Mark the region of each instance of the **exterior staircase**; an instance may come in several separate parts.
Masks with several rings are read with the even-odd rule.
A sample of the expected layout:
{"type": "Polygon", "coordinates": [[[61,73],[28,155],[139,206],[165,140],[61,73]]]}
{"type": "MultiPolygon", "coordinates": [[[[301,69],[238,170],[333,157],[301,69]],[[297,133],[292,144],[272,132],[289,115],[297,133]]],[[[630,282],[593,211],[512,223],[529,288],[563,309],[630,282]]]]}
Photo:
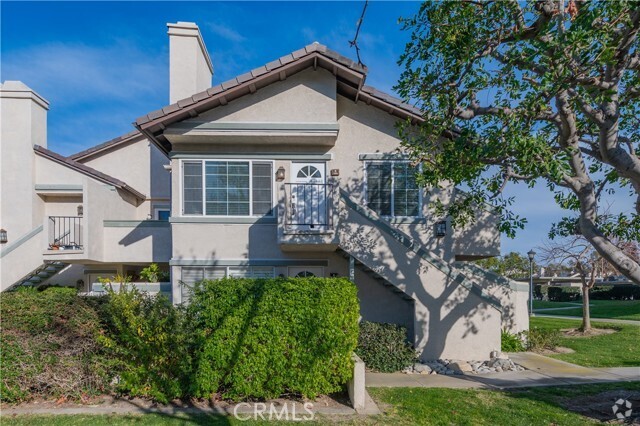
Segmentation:
{"type": "Polygon", "coordinates": [[[21,286],[39,287],[39,285],[58,273],[69,265],[63,262],[55,261],[53,262],[48,262],[44,263],[11,286],[10,289],[14,289],[21,286]]]}
{"type": "Polygon", "coordinates": [[[420,358],[427,360],[452,357],[464,353],[471,359],[485,359],[491,351],[500,349],[500,332],[503,327],[515,332],[528,327],[528,321],[525,325],[514,320],[514,313],[523,309],[526,314],[526,298],[521,300],[517,297],[521,290],[510,287],[508,281],[501,281],[482,273],[481,269],[465,268],[442,259],[369,209],[356,202],[345,192],[341,190],[337,234],[339,251],[344,257],[353,259],[353,265],[362,270],[384,286],[389,287],[402,298],[412,300],[414,308],[414,346],[418,351],[420,358]]]}

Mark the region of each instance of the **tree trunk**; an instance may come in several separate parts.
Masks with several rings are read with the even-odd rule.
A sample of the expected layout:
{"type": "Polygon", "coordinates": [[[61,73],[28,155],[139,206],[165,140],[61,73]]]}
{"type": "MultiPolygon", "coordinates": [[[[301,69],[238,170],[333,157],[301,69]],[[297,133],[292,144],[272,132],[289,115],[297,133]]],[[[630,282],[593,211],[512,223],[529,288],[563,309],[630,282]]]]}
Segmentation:
{"type": "Polygon", "coordinates": [[[598,228],[596,224],[597,212],[597,200],[593,188],[593,182],[584,186],[575,192],[580,202],[580,212],[579,225],[581,234],[586,238],[598,253],[622,274],[636,284],[640,285],[640,265],[611,242],[598,228]]]}
{"type": "Polygon", "coordinates": [[[587,332],[591,329],[590,314],[589,297],[589,293],[590,287],[587,285],[583,285],[582,289],[583,307],[583,317],[581,329],[582,332],[587,332]]]}

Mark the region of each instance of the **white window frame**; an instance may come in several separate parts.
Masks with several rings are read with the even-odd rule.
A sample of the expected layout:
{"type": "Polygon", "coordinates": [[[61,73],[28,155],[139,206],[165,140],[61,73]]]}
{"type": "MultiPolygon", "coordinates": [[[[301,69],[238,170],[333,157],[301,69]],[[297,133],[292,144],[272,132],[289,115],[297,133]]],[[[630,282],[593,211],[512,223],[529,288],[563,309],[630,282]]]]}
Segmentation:
{"type": "MultiPolygon", "coordinates": [[[[391,215],[380,215],[380,217],[387,219],[401,219],[405,218],[415,219],[424,217],[423,210],[423,189],[418,186],[418,216],[397,216],[393,214],[395,207],[395,201],[394,197],[395,191],[395,175],[393,165],[397,163],[401,163],[410,164],[410,161],[406,160],[397,160],[392,159],[388,160],[367,160],[363,162],[364,190],[363,198],[365,201],[365,205],[369,206],[368,191],[368,187],[367,164],[391,164],[391,215]]],[[[422,165],[418,165],[418,171],[422,171],[422,165]]]]}
{"type": "Polygon", "coordinates": [[[204,278],[204,270],[208,268],[215,268],[224,269],[225,277],[226,278],[234,277],[230,274],[232,273],[232,269],[237,268],[246,268],[250,271],[250,275],[253,275],[253,268],[272,268],[272,273],[271,278],[275,278],[275,274],[276,268],[275,266],[265,265],[237,265],[235,266],[183,266],[180,268],[189,268],[198,269],[202,270],[204,278]]]}
{"type": "Polygon", "coordinates": [[[184,159],[180,160],[179,190],[180,204],[180,213],[181,217],[200,217],[223,218],[275,217],[276,211],[275,201],[276,199],[275,164],[275,160],[263,159],[237,159],[215,158],[208,158],[206,159],[184,159]],[[244,163],[249,163],[249,215],[206,215],[206,182],[205,163],[208,161],[213,162],[218,161],[244,163]],[[266,163],[271,163],[272,179],[271,196],[272,212],[268,215],[257,215],[253,213],[253,162],[266,163]],[[202,172],[202,214],[184,214],[184,194],[183,190],[184,182],[184,163],[200,163],[202,172]]]}

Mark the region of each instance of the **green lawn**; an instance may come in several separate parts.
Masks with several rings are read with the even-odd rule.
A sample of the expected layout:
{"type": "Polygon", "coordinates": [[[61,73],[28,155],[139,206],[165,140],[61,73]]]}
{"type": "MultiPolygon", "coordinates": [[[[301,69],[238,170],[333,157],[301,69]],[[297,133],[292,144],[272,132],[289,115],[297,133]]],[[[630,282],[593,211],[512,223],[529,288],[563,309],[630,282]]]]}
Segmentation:
{"type": "Polygon", "coordinates": [[[534,300],[533,302],[533,306],[534,310],[539,309],[554,308],[558,308],[575,306],[581,302],[560,302],[546,301],[534,300]]]}
{"type": "Polygon", "coordinates": [[[563,405],[568,399],[580,396],[593,395],[609,390],[621,390],[621,395],[630,390],[640,390],[640,382],[622,384],[586,385],[551,388],[532,388],[513,391],[471,390],[424,388],[384,388],[370,389],[370,393],[376,401],[388,404],[385,421],[380,424],[409,425],[417,424],[432,425],[582,425],[601,424],[600,422],[565,409],[563,405]]]}
{"type": "MultiPolygon", "coordinates": [[[[607,300],[595,300],[590,303],[591,306],[590,311],[592,318],[606,318],[619,319],[636,320],[640,321],[640,300],[627,301],[607,300]]],[[[554,311],[544,311],[539,313],[544,314],[567,316],[582,316],[582,307],[577,307],[574,309],[565,309],[554,311]]],[[[551,308],[555,307],[559,308],[573,306],[569,303],[557,302],[537,302],[545,305],[536,307],[536,301],[534,301],[534,309],[545,308],[551,308]]]]}
{"type": "MultiPolygon", "coordinates": [[[[585,366],[595,367],[640,366],[640,353],[638,349],[640,341],[640,326],[594,322],[592,326],[599,328],[611,328],[619,331],[612,334],[590,337],[561,337],[560,346],[568,347],[576,351],[575,353],[556,355],[552,357],[585,366]]],[[[529,326],[548,329],[558,329],[577,328],[582,323],[578,320],[568,320],[551,318],[533,317],[529,326]]]]}
{"type": "MultiPolygon", "coordinates": [[[[510,391],[425,388],[377,388],[368,390],[383,412],[380,416],[366,417],[359,416],[349,417],[341,416],[318,418],[313,422],[303,422],[305,424],[386,425],[520,425],[595,425],[601,422],[565,408],[569,399],[596,395],[608,391],[619,392],[622,397],[630,391],[640,391],[640,382],[591,385],[585,385],[549,388],[533,388],[510,391]]],[[[255,424],[254,422],[240,422],[232,418],[203,415],[170,415],[148,414],[144,415],[112,415],[30,416],[2,417],[2,425],[95,425],[99,426],[140,425],[182,425],[255,424]]],[[[607,399],[603,416],[609,416],[607,399]]]]}

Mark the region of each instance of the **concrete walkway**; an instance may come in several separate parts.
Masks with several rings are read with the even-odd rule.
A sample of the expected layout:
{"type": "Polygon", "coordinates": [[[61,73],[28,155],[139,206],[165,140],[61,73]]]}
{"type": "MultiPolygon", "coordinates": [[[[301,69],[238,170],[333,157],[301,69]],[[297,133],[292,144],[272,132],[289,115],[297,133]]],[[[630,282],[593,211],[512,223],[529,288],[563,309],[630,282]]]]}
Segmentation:
{"type": "Polygon", "coordinates": [[[538,386],[556,386],[578,384],[630,381],[640,381],[640,367],[596,368],[587,368],[529,352],[510,354],[510,358],[516,363],[525,367],[527,371],[494,373],[479,375],[429,375],[394,373],[366,373],[366,386],[371,387],[421,387],[434,388],[438,387],[451,388],[478,388],[503,389],[538,386]]]}
{"type": "MultiPolygon", "coordinates": [[[[640,321],[630,320],[617,319],[601,318],[593,318],[592,316],[591,321],[594,322],[600,322],[613,323],[626,324],[640,326],[640,321]]],[[[559,319],[578,320],[582,320],[582,317],[574,316],[567,316],[547,314],[539,314],[535,312],[531,315],[535,317],[552,318],[559,319]]]]}

